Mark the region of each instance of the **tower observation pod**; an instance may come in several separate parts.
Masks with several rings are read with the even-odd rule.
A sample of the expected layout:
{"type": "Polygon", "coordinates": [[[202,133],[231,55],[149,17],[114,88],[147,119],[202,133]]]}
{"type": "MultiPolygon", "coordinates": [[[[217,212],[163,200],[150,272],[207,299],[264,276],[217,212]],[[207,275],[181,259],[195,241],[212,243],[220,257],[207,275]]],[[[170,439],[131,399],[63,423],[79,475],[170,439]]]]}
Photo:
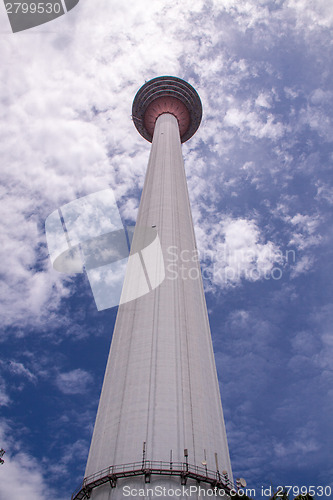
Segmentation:
{"type": "Polygon", "coordinates": [[[188,194],[181,144],[191,138],[200,125],[202,110],[200,98],[192,86],[177,77],[162,76],[146,82],[138,91],[133,102],[132,115],[134,124],[141,135],[152,143],[149,161],[119,307],[83,483],[72,496],[72,500],[90,498],[94,500],[110,500],[143,495],[147,498],[171,497],[199,499],[204,495],[203,490],[220,498],[227,498],[234,487],[210,330],[188,194]],[[148,250],[152,229],[156,234],[154,251],[148,250]]]}

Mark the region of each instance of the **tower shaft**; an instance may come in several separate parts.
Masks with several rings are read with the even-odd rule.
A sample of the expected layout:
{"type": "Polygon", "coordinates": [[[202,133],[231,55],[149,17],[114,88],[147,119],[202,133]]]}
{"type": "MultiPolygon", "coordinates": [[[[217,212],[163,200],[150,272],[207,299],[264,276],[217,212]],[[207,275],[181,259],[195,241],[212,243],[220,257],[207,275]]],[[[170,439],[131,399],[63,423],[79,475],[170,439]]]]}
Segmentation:
{"type": "MultiPolygon", "coordinates": [[[[191,213],[183,161],[178,121],[171,113],[163,113],[156,120],[149,162],[136,225],[131,253],[138,247],[138,241],[155,226],[160,241],[164,262],[165,278],[161,284],[138,298],[121,304],[119,308],[103,385],[86,471],[86,477],[112,465],[140,462],[143,457],[143,441],[145,444],[145,459],[165,462],[184,462],[184,449],[188,449],[188,463],[202,467],[203,460],[209,469],[216,470],[216,455],[220,470],[226,469],[231,480],[232,475],[209,325],[191,213]]],[[[147,270],[137,272],[128,266],[122,295],[138,292],[147,281],[147,270]]],[[[150,286],[161,272],[161,262],[155,262],[148,274],[150,286]]],[[[109,499],[105,487],[93,489],[91,498],[100,500],[109,499]]],[[[142,262],[143,249],[139,256],[142,262]]]]}

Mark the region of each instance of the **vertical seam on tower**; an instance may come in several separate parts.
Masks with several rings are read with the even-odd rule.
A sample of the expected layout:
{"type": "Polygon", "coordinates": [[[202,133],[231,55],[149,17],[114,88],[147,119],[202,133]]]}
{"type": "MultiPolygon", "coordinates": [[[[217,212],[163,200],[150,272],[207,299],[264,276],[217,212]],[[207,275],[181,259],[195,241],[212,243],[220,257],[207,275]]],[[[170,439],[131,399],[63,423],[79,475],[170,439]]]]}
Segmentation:
{"type": "MultiPolygon", "coordinates": [[[[150,340],[151,338],[150,353],[150,363],[149,380],[148,395],[147,408],[146,431],[146,439],[147,447],[150,446],[149,437],[149,424],[151,416],[150,415],[150,408],[151,404],[150,404],[152,388],[152,369],[153,357],[154,335],[154,317],[153,319],[153,323],[151,331],[151,335],[150,340]]],[[[151,156],[149,159],[149,163],[148,167],[149,171],[149,181],[154,172],[151,166],[155,157],[154,140],[154,138],[152,142],[151,156]]],[[[147,180],[148,181],[148,177],[147,180]]]]}
{"type": "MultiPolygon", "coordinates": [[[[194,227],[189,194],[187,181],[185,167],[183,167],[182,175],[183,175],[187,201],[186,204],[187,213],[190,223],[192,239],[194,247],[198,252],[197,246],[194,227]]],[[[206,443],[210,442],[207,435],[207,422],[203,418],[203,412],[202,405],[199,405],[197,410],[200,414],[200,421],[205,423],[204,428],[201,428],[201,441],[203,445],[202,450],[196,450],[202,453],[206,448],[206,443]]],[[[204,306],[203,309],[205,316],[206,320],[208,320],[207,310],[203,288],[200,260],[197,261],[198,271],[199,288],[200,299],[200,303],[204,306]]],[[[201,342],[200,342],[203,338],[207,339],[207,335],[203,332],[199,339],[195,338],[196,349],[200,349],[201,342]]],[[[202,383],[203,378],[206,374],[202,366],[202,358],[199,358],[200,372],[203,374],[200,378],[200,382],[202,383]]],[[[205,333],[210,332],[209,323],[208,324],[208,329],[205,333]]],[[[214,428],[214,422],[211,422],[211,427],[214,428]]],[[[194,439],[195,434],[194,432],[193,439],[194,439]]],[[[213,360],[214,364],[215,362],[214,358],[213,360]]]]}
{"type": "MultiPolygon", "coordinates": [[[[187,367],[183,367],[183,342],[182,325],[181,319],[179,322],[179,334],[180,356],[181,389],[182,401],[181,400],[182,408],[182,413],[183,417],[182,421],[183,439],[183,447],[187,446],[186,441],[187,431],[185,423],[185,408],[184,385],[183,380],[184,372],[187,367]]],[[[179,207],[178,204],[175,208],[176,218],[178,223],[176,224],[178,241],[180,241],[181,236],[181,232],[179,216],[179,207]]],[[[179,192],[177,178],[177,174],[179,175],[178,171],[175,175],[175,186],[176,198],[179,204],[179,192]]],[[[181,287],[175,287],[177,292],[178,299],[183,290],[182,283],[178,275],[177,281],[181,282],[181,287]]],[[[180,311],[180,299],[178,302],[178,311],[180,311]]],[[[186,319],[184,314],[184,321],[186,325],[186,319]]],[[[188,359],[188,349],[187,350],[187,354],[186,358],[188,359]]],[[[182,455],[179,459],[183,460],[182,455]]],[[[182,315],[185,311],[181,311],[182,315]]],[[[186,340],[186,333],[185,335],[185,342],[186,340]]],[[[179,318],[182,316],[179,314],[179,318]]]]}
{"type": "MultiPolygon", "coordinates": [[[[217,408],[217,413],[222,417],[222,421],[224,422],[222,406],[216,369],[216,367],[214,371],[215,364],[215,360],[213,351],[212,340],[207,310],[202,277],[201,270],[200,261],[199,259],[198,264],[200,274],[199,275],[200,290],[199,291],[201,300],[204,306],[203,310],[204,314],[204,322],[206,326],[203,338],[204,339],[209,352],[211,361],[210,365],[210,369],[211,375],[215,381],[214,383],[215,389],[215,393],[218,397],[214,397],[212,398],[217,408]]],[[[196,248],[196,241],[193,220],[190,204],[188,186],[186,181],[185,185],[186,187],[186,191],[189,203],[187,204],[189,219],[190,217],[193,239],[196,248]]],[[[226,438],[225,428],[221,429],[220,436],[222,437],[222,441],[226,442],[226,438]]],[[[205,430],[204,434],[206,442],[211,442],[207,434],[207,428],[205,425],[205,430]]],[[[212,419],[212,415],[210,415],[211,424],[209,425],[213,428],[215,427],[215,423],[212,419]]],[[[186,179],[186,174],[184,169],[184,174],[186,179]]],[[[218,451],[216,450],[211,450],[211,452],[218,451]]],[[[229,466],[230,464],[230,457],[229,459],[229,466]]],[[[202,416],[202,409],[201,414],[202,416]]]]}
{"type": "MultiPolygon", "coordinates": [[[[192,390],[191,375],[189,353],[188,328],[187,308],[185,308],[184,320],[185,322],[185,333],[187,356],[187,366],[189,389],[189,393],[191,416],[191,428],[193,449],[194,463],[196,463],[196,452],[195,448],[194,427],[193,411],[192,394],[192,390]]],[[[180,280],[182,285],[181,288],[183,296],[183,302],[185,305],[186,299],[184,284],[184,280],[180,280]]],[[[181,169],[182,169],[181,176],[183,179],[183,184],[185,179],[186,181],[183,159],[181,169]]],[[[180,231],[180,218],[179,210],[177,210],[178,223],[178,227],[180,231]]],[[[178,147],[181,148],[181,144],[179,144],[178,147]]],[[[178,196],[177,199],[181,199],[178,196]]]]}
{"type": "MultiPolygon", "coordinates": [[[[132,344],[133,339],[133,335],[135,334],[133,326],[137,310],[135,307],[131,315],[131,335],[129,341],[129,348],[127,353],[126,362],[126,369],[123,386],[120,409],[119,412],[119,420],[117,426],[117,430],[115,440],[114,451],[113,464],[115,461],[118,451],[119,438],[124,404],[124,399],[126,391],[126,387],[127,383],[129,370],[128,369],[131,350],[130,348],[132,344]]],[[[148,168],[146,182],[144,184],[142,193],[140,198],[144,198],[143,194],[146,184],[148,185],[150,174],[151,176],[151,169],[148,168]]],[[[140,206],[138,214],[137,219],[139,221],[140,216],[140,206]]],[[[149,409],[149,393],[148,395],[148,411],[149,409]]],[[[141,210],[143,211],[145,207],[143,205],[141,210]]],[[[117,324],[118,317],[119,315],[119,311],[118,313],[116,323],[117,324]]],[[[126,307],[126,303],[125,305],[118,307],[126,307]]],[[[134,241],[135,235],[135,231],[133,239],[134,241]]],[[[114,330],[116,332],[116,324],[114,330]]],[[[149,417],[149,410],[148,412],[148,419],[149,417]]]]}
{"type": "MultiPolygon", "coordinates": [[[[153,315],[153,322],[151,332],[151,358],[149,378],[148,404],[147,413],[146,432],[147,448],[153,450],[154,430],[155,424],[154,420],[155,416],[154,405],[155,401],[156,381],[156,372],[157,350],[157,341],[158,335],[156,335],[155,330],[156,321],[155,320],[156,312],[156,308],[158,304],[157,295],[159,295],[159,286],[154,291],[154,302],[153,306],[154,310],[153,315]],[[155,371],[155,375],[153,378],[153,371],[155,371]],[[151,438],[151,442],[149,442],[149,437],[151,438]],[[149,429],[150,431],[150,437],[149,434],[149,429]]],[[[151,168],[151,179],[153,179],[156,175],[156,168],[151,168]]],[[[152,164],[156,165],[156,147],[153,152],[154,160],[152,164]]],[[[155,141],[159,142],[159,136],[156,136],[155,141]]],[[[153,180],[150,181],[153,185],[153,180]]],[[[154,137],[153,139],[153,145],[154,143],[154,137]]],[[[160,219],[160,215],[159,213],[159,221],[160,219]]],[[[156,124],[155,129],[156,131],[156,124]]]]}
{"type": "MultiPolygon", "coordinates": [[[[118,452],[118,439],[120,434],[120,430],[122,419],[123,410],[124,404],[124,399],[126,391],[126,388],[129,370],[128,369],[131,350],[130,348],[132,343],[133,337],[134,328],[133,327],[136,308],[131,316],[131,321],[132,325],[131,330],[131,334],[129,340],[129,346],[126,359],[126,369],[125,374],[121,399],[121,403],[119,413],[119,420],[117,426],[117,431],[115,440],[114,453],[113,464],[115,464],[116,457],[118,452]]],[[[124,308],[126,305],[124,303],[124,308]]]]}
{"type": "MultiPolygon", "coordinates": [[[[152,329],[152,337],[154,344],[154,355],[155,361],[154,365],[155,366],[151,365],[151,374],[153,389],[152,391],[153,405],[151,405],[153,416],[152,420],[151,433],[151,437],[152,441],[151,445],[151,449],[154,450],[155,431],[156,425],[156,413],[155,409],[156,399],[156,391],[157,385],[156,381],[157,377],[158,346],[159,342],[159,333],[156,329],[155,315],[158,308],[159,301],[155,300],[154,303],[153,326],[152,329]],[[154,371],[154,376],[152,377],[153,369],[154,371]]],[[[160,176],[158,180],[160,182],[163,172],[164,162],[159,168],[160,176]]],[[[161,211],[162,213],[161,203],[159,209],[158,220],[161,221],[162,220],[161,211]]],[[[161,199],[165,198],[164,197],[164,185],[162,182],[162,188],[161,199]]],[[[155,299],[156,299],[156,295],[159,295],[160,289],[158,286],[156,290],[155,299]]],[[[160,133],[157,137],[158,143],[162,142],[160,141],[160,133]]],[[[156,161],[155,163],[155,171],[156,169],[156,161]]],[[[156,170],[153,174],[156,175],[156,170]]],[[[159,158],[162,156],[160,154],[159,158]]],[[[161,128],[159,125],[159,129],[161,128]]],[[[156,128],[156,121],[155,126],[156,128]]]]}
{"type": "MultiPolygon", "coordinates": [[[[174,307],[178,314],[174,319],[175,354],[176,368],[176,379],[177,419],[177,462],[180,458],[178,454],[181,447],[181,433],[183,438],[182,443],[184,448],[185,429],[184,414],[184,404],[183,383],[182,360],[181,318],[179,300],[179,287],[176,286],[176,280],[173,285],[174,289],[174,307]],[[177,344],[178,346],[178,356],[177,353],[177,344]],[[176,321],[176,317],[178,318],[178,322],[176,321]],[[181,397],[179,396],[181,391],[181,397]]],[[[180,230],[175,221],[175,211],[178,215],[178,207],[171,203],[172,209],[172,226],[173,230],[172,239],[173,242],[177,241],[175,228],[178,227],[177,236],[179,242],[180,230]]],[[[171,195],[174,200],[173,189],[177,194],[177,177],[176,172],[173,173],[171,195]]]]}

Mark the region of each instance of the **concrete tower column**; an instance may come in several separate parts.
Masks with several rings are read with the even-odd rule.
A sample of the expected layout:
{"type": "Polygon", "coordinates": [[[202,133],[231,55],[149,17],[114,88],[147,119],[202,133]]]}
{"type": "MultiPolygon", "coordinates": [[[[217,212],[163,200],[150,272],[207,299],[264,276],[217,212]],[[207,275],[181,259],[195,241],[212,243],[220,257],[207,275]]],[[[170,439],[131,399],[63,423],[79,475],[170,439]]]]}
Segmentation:
{"type": "Polygon", "coordinates": [[[211,489],[215,484],[227,493],[232,486],[232,474],[207,312],[196,245],[181,147],[181,142],[193,135],[201,120],[201,102],[194,89],[187,83],[172,77],[161,77],[145,84],[136,96],[133,107],[133,118],[140,133],[153,142],[131,249],[131,256],[143,265],[128,265],[110,351],[83,484],[75,499],[92,498],[96,500],[107,500],[125,497],[123,487],[140,488],[163,486],[173,488],[195,485],[211,489]],[[145,242],[149,241],[152,228],[156,231],[159,251],[152,259],[145,255],[145,242]],[[148,293],[141,293],[148,283],[148,293]],[[128,297],[139,297],[128,301],[128,297]]]}

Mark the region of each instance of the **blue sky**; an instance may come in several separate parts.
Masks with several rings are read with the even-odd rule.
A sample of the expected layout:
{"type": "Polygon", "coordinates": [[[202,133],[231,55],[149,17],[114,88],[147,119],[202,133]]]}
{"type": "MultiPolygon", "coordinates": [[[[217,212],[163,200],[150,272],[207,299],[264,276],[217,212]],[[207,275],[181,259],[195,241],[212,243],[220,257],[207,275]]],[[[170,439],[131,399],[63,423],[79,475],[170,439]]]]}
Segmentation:
{"type": "Polygon", "coordinates": [[[134,223],[150,147],[138,134],[131,120],[132,99],[140,86],[152,77],[171,74],[189,81],[199,93],[204,109],[203,121],[196,135],[183,148],[197,241],[201,253],[205,288],[234,476],[244,476],[260,497],[261,485],[333,485],[333,412],[332,203],[332,42],[333,4],[326,0],[233,0],[133,1],[98,0],[80,3],[71,12],[52,22],[24,33],[11,34],[4,7],[0,4],[1,60],[1,229],[0,446],[6,450],[5,464],[0,467],[0,500],[68,499],[83,475],[116,312],[115,308],[97,312],[86,276],[64,275],[52,270],[46,246],[44,221],[51,212],[76,198],[112,187],[124,221],[134,223]]]}

